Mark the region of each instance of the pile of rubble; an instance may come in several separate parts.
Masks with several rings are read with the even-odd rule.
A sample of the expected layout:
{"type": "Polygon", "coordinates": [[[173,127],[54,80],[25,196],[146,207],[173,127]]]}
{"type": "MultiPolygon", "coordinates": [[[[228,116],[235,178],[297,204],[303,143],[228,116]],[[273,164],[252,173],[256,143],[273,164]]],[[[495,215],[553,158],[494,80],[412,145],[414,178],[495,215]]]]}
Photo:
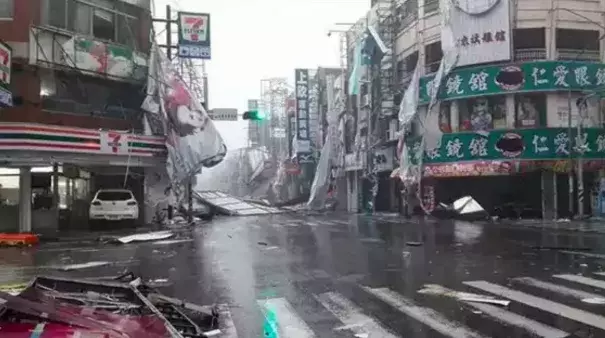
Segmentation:
{"type": "Polygon", "coordinates": [[[131,273],[111,279],[82,280],[52,277],[37,277],[19,290],[14,289],[7,292],[0,292],[0,336],[18,338],[41,337],[64,338],[71,337],[104,338],[195,338],[210,337],[220,335],[219,316],[225,310],[215,306],[201,306],[164,296],[152,287],[144,283],[131,273]]]}

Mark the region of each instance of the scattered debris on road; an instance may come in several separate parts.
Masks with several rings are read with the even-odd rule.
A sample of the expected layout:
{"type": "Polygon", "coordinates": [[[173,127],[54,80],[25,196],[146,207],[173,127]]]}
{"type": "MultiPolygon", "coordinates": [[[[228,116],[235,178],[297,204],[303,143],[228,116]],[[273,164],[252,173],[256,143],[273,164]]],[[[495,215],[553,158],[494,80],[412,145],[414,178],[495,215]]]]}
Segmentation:
{"type": "MultiPolygon", "coordinates": [[[[17,293],[10,294],[0,290],[0,336],[9,335],[16,337],[30,337],[33,332],[43,337],[47,334],[56,338],[80,336],[139,338],[200,338],[216,336],[221,333],[218,323],[219,309],[214,306],[200,306],[164,296],[131,273],[108,280],[75,279],[39,276],[34,279],[17,293]]],[[[8,290],[5,285],[1,290],[8,290]]]]}
{"type": "Polygon", "coordinates": [[[126,244],[134,242],[157,241],[161,240],[165,240],[174,236],[174,233],[170,231],[159,231],[155,232],[151,232],[131,235],[117,238],[118,243],[126,244]]]}
{"type": "Polygon", "coordinates": [[[112,263],[105,261],[92,261],[86,263],[65,265],[54,267],[58,270],[65,271],[79,270],[89,268],[104,266],[109,265],[112,263]]]}

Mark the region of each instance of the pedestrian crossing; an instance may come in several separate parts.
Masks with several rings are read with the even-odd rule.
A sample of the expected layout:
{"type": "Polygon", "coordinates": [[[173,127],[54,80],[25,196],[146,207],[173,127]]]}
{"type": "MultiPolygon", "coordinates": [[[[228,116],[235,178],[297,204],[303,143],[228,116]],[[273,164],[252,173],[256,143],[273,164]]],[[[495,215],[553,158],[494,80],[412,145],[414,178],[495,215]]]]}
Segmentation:
{"type": "MultiPolygon", "coordinates": [[[[389,311],[376,311],[375,306],[365,301],[361,301],[349,291],[340,292],[336,290],[306,294],[317,307],[317,312],[323,311],[330,318],[322,319],[323,325],[319,329],[317,321],[309,320],[308,309],[300,309],[300,299],[289,299],[293,295],[257,300],[257,304],[265,318],[265,330],[272,330],[265,337],[311,338],[318,337],[332,337],[389,338],[414,336],[400,331],[401,327],[394,324],[392,318],[405,318],[406,323],[412,322],[425,329],[424,337],[474,338],[485,337],[535,337],[558,338],[574,336],[581,332],[590,332],[592,337],[605,337],[605,301],[593,301],[605,299],[605,272],[587,275],[558,274],[539,278],[527,277],[514,277],[506,283],[477,280],[462,281],[456,290],[437,285],[431,285],[419,290],[420,297],[405,295],[387,287],[373,287],[353,283],[354,288],[389,311]],[[480,319],[470,321],[449,311],[452,307],[440,302],[428,301],[434,298],[453,302],[455,311],[464,311],[480,319]],[[496,331],[502,326],[516,335],[496,331]],[[326,332],[325,321],[329,321],[330,332],[326,332]],[[421,292],[430,289],[434,292],[421,292]],[[525,332],[521,336],[517,332],[525,332]]],[[[237,334],[234,328],[225,338],[236,338],[237,334]]]]}

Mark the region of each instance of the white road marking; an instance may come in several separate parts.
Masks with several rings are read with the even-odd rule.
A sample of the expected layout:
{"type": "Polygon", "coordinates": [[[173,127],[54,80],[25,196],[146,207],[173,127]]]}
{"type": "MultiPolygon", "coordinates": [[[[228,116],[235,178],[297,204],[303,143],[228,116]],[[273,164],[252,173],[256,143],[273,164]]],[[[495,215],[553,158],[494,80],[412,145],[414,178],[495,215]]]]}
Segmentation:
{"type": "Polygon", "coordinates": [[[227,304],[218,304],[219,312],[219,316],[220,314],[219,321],[223,324],[219,326],[223,333],[220,338],[238,338],[237,330],[233,321],[229,308],[227,304]]]}
{"type": "Polygon", "coordinates": [[[410,300],[395,292],[386,288],[375,288],[361,287],[367,292],[375,296],[406,315],[423,324],[440,333],[445,336],[455,338],[466,338],[483,337],[482,335],[458,323],[451,321],[432,309],[427,308],[416,305],[410,300]]]}
{"type": "Polygon", "coordinates": [[[587,257],[603,259],[605,259],[605,255],[601,254],[597,254],[585,252],[571,251],[564,250],[560,250],[559,253],[561,253],[573,255],[579,255],[587,257]]]}
{"type": "Polygon", "coordinates": [[[589,299],[605,299],[605,298],[600,295],[579,290],[570,288],[552,283],[539,280],[529,277],[520,277],[518,278],[514,278],[513,281],[552,292],[557,293],[564,296],[575,298],[580,300],[589,299]]]}
{"type": "Polygon", "coordinates": [[[371,337],[390,338],[396,338],[396,336],[390,332],[374,319],[364,314],[360,308],[344,297],[341,294],[333,292],[328,292],[314,297],[329,311],[345,325],[336,329],[337,330],[351,330],[356,336],[359,335],[367,334],[371,337]]]}
{"type": "Polygon", "coordinates": [[[503,323],[525,329],[526,330],[539,337],[550,338],[561,338],[568,337],[569,333],[560,330],[514,313],[493,305],[481,303],[463,302],[475,309],[503,323]]]}
{"type": "Polygon", "coordinates": [[[560,316],[565,317],[574,321],[605,330],[605,317],[599,316],[592,313],[574,308],[542,298],[537,297],[521,292],[510,289],[497,284],[490,283],[486,281],[472,281],[468,282],[464,282],[464,284],[483,291],[505,297],[522,304],[531,307],[560,316]]]}
{"type": "Polygon", "coordinates": [[[298,338],[311,338],[316,336],[303,320],[297,314],[288,301],[284,298],[272,298],[274,299],[260,300],[256,301],[262,308],[264,313],[271,311],[276,319],[276,325],[279,331],[279,337],[298,338]]]}
{"type": "Polygon", "coordinates": [[[582,284],[601,289],[605,289],[605,281],[590,278],[578,275],[563,274],[561,275],[554,275],[553,277],[582,284]]]}

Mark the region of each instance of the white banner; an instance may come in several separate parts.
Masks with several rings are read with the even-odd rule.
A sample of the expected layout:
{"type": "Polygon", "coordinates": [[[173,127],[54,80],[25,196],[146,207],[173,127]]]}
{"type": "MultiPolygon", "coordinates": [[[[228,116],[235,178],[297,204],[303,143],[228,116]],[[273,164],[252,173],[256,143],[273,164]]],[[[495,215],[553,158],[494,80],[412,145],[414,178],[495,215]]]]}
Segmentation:
{"type": "Polygon", "coordinates": [[[459,0],[453,2],[455,7],[451,16],[451,26],[459,51],[459,58],[457,66],[462,66],[507,60],[511,60],[511,36],[509,6],[510,0],[459,0]]]}
{"type": "Polygon", "coordinates": [[[197,97],[187,86],[171,63],[154,43],[149,67],[148,90],[148,96],[141,107],[148,112],[147,119],[151,124],[157,124],[150,127],[157,132],[159,126],[163,130],[166,136],[166,146],[168,150],[168,161],[167,165],[168,173],[171,179],[173,190],[177,197],[182,197],[181,188],[188,178],[198,173],[202,167],[213,167],[222,161],[226,154],[227,150],[222,138],[197,97]]]}

